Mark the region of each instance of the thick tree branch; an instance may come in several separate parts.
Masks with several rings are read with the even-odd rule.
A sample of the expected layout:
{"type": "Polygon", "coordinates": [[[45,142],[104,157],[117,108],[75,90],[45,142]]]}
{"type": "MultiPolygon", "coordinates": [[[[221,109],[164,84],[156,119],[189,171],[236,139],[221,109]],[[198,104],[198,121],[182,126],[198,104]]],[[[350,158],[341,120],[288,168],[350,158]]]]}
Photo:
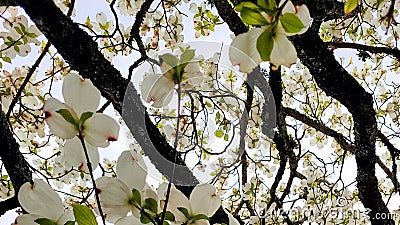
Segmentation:
{"type": "MultiPolygon", "coordinates": [[[[356,149],[355,154],[357,165],[357,184],[360,194],[360,198],[365,207],[371,210],[370,215],[372,224],[394,224],[394,220],[375,220],[377,213],[390,213],[384,202],[378,189],[378,182],[375,173],[375,148],[377,125],[372,100],[372,96],[363,89],[359,84],[335,59],[332,51],[329,50],[327,44],[322,42],[318,34],[320,23],[323,19],[318,16],[328,16],[334,7],[326,8],[323,1],[304,1],[310,9],[311,15],[314,19],[313,26],[303,35],[292,38],[301,60],[309,69],[320,88],[328,95],[336,99],[347,108],[353,116],[355,131],[355,145],[356,149]]],[[[235,18],[233,9],[229,10],[227,1],[212,1],[221,16],[236,35],[245,32],[242,25],[237,25],[241,22],[235,18]],[[222,14],[230,15],[229,17],[221,15],[222,14]]]]}
{"type": "Polygon", "coordinates": [[[370,216],[372,224],[394,224],[394,221],[390,219],[382,220],[375,220],[377,213],[390,213],[381,196],[378,187],[378,182],[375,173],[375,165],[376,161],[375,152],[375,146],[377,134],[377,125],[373,103],[371,94],[367,93],[361,86],[336,60],[332,52],[328,47],[326,43],[323,43],[318,34],[319,24],[315,23],[304,35],[291,38],[298,52],[298,56],[301,60],[309,69],[319,87],[328,95],[336,99],[347,108],[352,115],[354,120],[355,152],[355,156],[357,164],[357,176],[356,178],[361,200],[365,207],[371,209],[370,216]]]}
{"type": "Polygon", "coordinates": [[[375,46],[370,46],[356,43],[342,42],[333,42],[329,44],[329,46],[335,49],[336,48],[350,48],[364,51],[368,51],[368,52],[377,54],[382,53],[393,56],[394,57],[398,59],[400,59],[400,50],[396,48],[383,47],[375,46]]]}
{"type": "Polygon", "coordinates": [[[10,198],[0,202],[0,215],[4,215],[7,211],[18,207],[20,206],[19,202],[17,198],[17,196],[14,196],[10,198]]]}
{"type": "MultiPolygon", "coordinates": [[[[32,174],[29,168],[29,165],[19,150],[19,145],[14,138],[10,128],[9,123],[5,116],[4,112],[0,109],[0,156],[4,166],[10,178],[16,193],[18,193],[19,189],[25,182],[29,182],[32,178],[32,174]]],[[[15,204],[11,204],[9,205],[15,206],[15,204]]],[[[6,211],[13,208],[8,208],[6,211]]],[[[3,204],[8,204],[7,202],[3,204]]]]}
{"type": "MultiPolygon", "coordinates": [[[[107,61],[98,48],[97,44],[91,39],[87,33],[82,30],[69,18],[60,11],[53,1],[49,0],[37,1],[33,2],[28,0],[18,0],[17,3],[22,6],[30,17],[41,31],[56,48],[63,57],[71,66],[71,68],[77,71],[85,78],[89,78],[107,100],[111,101],[114,107],[122,116],[133,135],[145,152],[150,149],[156,149],[161,155],[150,154],[149,157],[156,166],[166,177],[171,178],[172,171],[159,164],[161,158],[166,159],[179,165],[185,165],[184,161],[179,157],[175,157],[176,152],[167,142],[158,129],[151,121],[145,109],[137,92],[132,83],[122,77],[119,71],[113,67],[111,63],[107,61]],[[127,89],[129,90],[129,94],[125,96],[127,89]]],[[[193,175],[191,171],[186,167],[186,169],[180,169],[176,177],[196,184],[197,180],[193,175]]],[[[192,188],[181,188],[181,190],[187,194],[192,188]]]]}
{"type": "Polygon", "coordinates": [[[17,3],[13,0],[0,0],[0,6],[17,6],[17,3]]]}

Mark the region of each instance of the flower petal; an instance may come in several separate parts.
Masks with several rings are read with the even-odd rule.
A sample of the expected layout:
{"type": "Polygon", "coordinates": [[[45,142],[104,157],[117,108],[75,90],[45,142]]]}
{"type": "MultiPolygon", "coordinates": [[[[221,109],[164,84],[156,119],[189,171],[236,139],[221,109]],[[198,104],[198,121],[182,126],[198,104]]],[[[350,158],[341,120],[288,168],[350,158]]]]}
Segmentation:
{"type": "Polygon", "coordinates": [[[122,152],[117,161],[116,172],[119,179],[123,181],[127,185],[130,190],[134,188],[140,191],[145,187],[146,181],[147,172],[147,168],[145,164],[141,155],[133,151],[127,151],[122,152]]]}
{"type": "Polygon", "coordinates": [[[71,114],[75,120],[78,120],[78,116],[72,108],[65,104],[54,98],[49,98],[46,102],[43,109],[45,116],[45,120],[48,125],[50,132],[59,137],[66,139],[70,139],[77,135],[78,131],[76,126],[65,120],[62,115],[57,112],[62,109],[67,109],[71,114]]]}
{"type": "Polygon", "coordinates": [[[57,221],[57,224],[64,225],[66,222],[71,221],[75,221],[75,218],[72,210],[66,210],[60,217],[57,221]]]}
{"type": "MultiPolygon", "coordinates": [[[[287,1],[285,5],[282,10],[281,14],[290,13],[296,13],[296,9],[294,5],[291,1],[287,1]]],[[[285,1],[280,1],[279,7],[281,7],[284,2],[285,4],[285,1]]]]}
{"type": "Polygon", "coordinates": [[[216,189],[213,185],[209,184],[200,184],[195,187],[192,192],[190,196],[190,202],[192,209],[192,211],[193,215],[202,214],[204,214],[210,217],[216,212],[221,205],[221,201],[220,197],[216,194],[216,189]]]}
{"type": "Polygon", "coordinates": [[[101,202],[102,208],[106,216],[107,221],[114,222],[120,218],[125,217],[128,212],[132,210],[132,206],[129,203],[131,192],[124,182],[116,178],[106,177],[101,177],[96,180],[97,187],[100,191],[99,196],[101,202]]]}
{"type": "Polygon", "coordinates": [[[283,65],[287,67],[289,67],[297,61],[297,53],[295,48],[291,42],[288,39],[285,33],[283,28],[278,26],[278,30],[274,38],[274,45],[270,58],[270,62],[276,66],[283,65]]]}
{"type": "Polygon", "coordinates": [[[38,179],[34,179],[34,185],[32,185],[28,182],[22,185],[19,191],[18,195],[18,199],[22,207],[28,212],[32,214],[36,214],[52,220],[57,220],[64,212],[64,208],[62,202],[60,198],[57,194],[51,187],[51,186],[42,180],[38,179]]]}
{"type": "Polygon", "coordinates": [[[231,44],[229,51],[229,57],[232,65],[239,65],[239,71],[246,73],[249,73],[262,62],[261,57],[257,50],[257,40],[263,31],[263,29],[259,28],[252,28],[248,33],[241,34],[234,38],[231,44]]]}
{"type": "Polygon", "coordinates": [[[43,216],[35,214],[23,214],[25,215],[21,215],[16,218],[16,225],[37,225],[37,223],[33,221],[40,218],[44,218],[43,216]]]}
{"type": "Polygon", "coordinates": [[[117,141],[119,134],[119,124],[111,117],[107,115],[100,113],[95,113],[88,119],[87,119],[83,126],[83,134],[86,141],[90,144],[97,147],[106,147],[110,145],[110,141],[117,141]]]}
{"type": "Polygon", "coordinates": [[[72,107],[80,116],[83,112],[95,112],[100,102],[100,92],[92,83],[89,79],[83,79],[78,75],[74,73],[69,73],[65,78],[63,82],[62,91],[65,103],[72,107]]]}
{"type": "Polygon", "coordinates": [[[298,6],[296,6],[296,14],[301,21],[305,27],[299,32],[296,34],[301,34],[306,32],[308,30],[311,20],[311,18],[309,10],[307,6],[303,4],[304,5],[298,6]]]}
{"type": "Polygon", "coordinates": [[[139,219],[131,215],[132,216],[127,216],[120,219],[116,221],[115,225],[138,225],[142,224],[139,219]]]}
{"type": "Polygon", "coordinates": [[[240,225],[239,221],[235,218],[234,219],[233,215],[226,210],[224,208],[224,210],[227,214],[228,215],[229,225],[240,225]]]}
{"type": "MultiPolygon", "coordinates": [[[[167,210],[171,212],[175,217],[176,222],[177,224],[181,224],[187,221],[187,218],[178,209],[178,207],[182,207],[186,208],[191,214],[192,209],[191,211],[190,203],[186,196],[174,186],[171,186],[171,189],[168,201],[167,210]]],[[[168,185],[167,183],[161,183],[157,191],[160,201],[160,207],[163,208],[164,206],[165,201],[167,193],[167,189],[168,185]]]]}
{"type": "Polygon", "coordinates": [[[166,105],[170,102],[172,98],[175,85],[174,81],[171,80],[164,76],[159,75],[155,74],[147,74],[144,78],[141,87],[141,93],[142,99],[148,103],[152,103],[152,107],[160,108],[166,105]]]}
{"type": "MultiPolygon", "coordinates": [[[[82,171],[84,171],[88,172],[87,163],[82,144],[81,143],[78,137],[74,138],[66,141],[64,146],[60,149],[64,157],[64,159],[67,165],[72,166],[70,167],[78,168],[82,171]]],[[[86,148],[88,152],[89,158],[92,165],[93,170],[98,166],[99,162],[99,155],[97,147],[95,147],[91,145],[86,143],[86,148]]]]}
{"type": "MultiPolygon", "coordinates": [[[[282,14],[288,13],[292,13],[296,14],[305,27],[300,31],[296,33],[289,33],[287,34],[288,36],[302,34],[306,32],[308,30],[311,19],[310,13],[306,5],[296,6],[295,7],[291,1],[288,1],[282,11],[282,14]]],[[[283,2],[282,0],[281,3],[283,2]]]]}

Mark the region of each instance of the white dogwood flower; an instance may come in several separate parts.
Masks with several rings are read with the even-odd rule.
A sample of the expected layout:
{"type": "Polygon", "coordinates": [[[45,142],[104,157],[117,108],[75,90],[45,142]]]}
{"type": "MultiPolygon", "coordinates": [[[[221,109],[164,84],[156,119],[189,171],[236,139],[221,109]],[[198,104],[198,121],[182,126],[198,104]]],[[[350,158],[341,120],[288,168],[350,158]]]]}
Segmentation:
{"type": "Polygon", "coordinates": [[[90,80],[83,79],[76,74],[72,73],[66,76],[63,83],[62,91],[65,102],[65,104],[54,98],[49,98],[46,102],[43,109],[45,116],[45,120],[51,132],[55,135],[64,139],[72,139],[80,133],[89,144],[98,147],[107,147],[110,141],[115,141],[118,139],[119,129],[118,123],[111,117],[102,113],[96,113],[100,100],[100,93],[94,86],[90,80]]]}
{"type": "Polygon", "coordinates": [[[269,61],[276,66],[282,65],[289,67],[297,61],[297,53],[295,48],[292,43],[288,40],[287,36],[297,35],[306,32],[309,26],[310,20],[310,14],[308,8],[304,5],[298,6],[294,6],[292,2],[288,1],[282,10],[281,14],[276,19],[262,11],[262,7],[249,2],[244,2],[240,9],[245,8],[253,11],[246,10],[242,11],[242,17],[244,21],[256,25],[264,25],[259,28],[252,28],[249,32],[239,35],[232,40],[229,56],[233,65],[239,65],[239,71],[246,73],[250,73],[258,65],[263,61],[269,61]],[[259,16],[264,22],[250,20],[248,17],[259,16]]]}
{"type": "Polygon", "coordinates": [[[16,224],[21,225],[27,225],[38,224],[34,221],[40,219],[50,220],[55,225],[63,225],[70,221],[75,221],[74,216],[72,210],[65,210],[61,200],[57,193],[50,187],[50,185],[39,179],[35,179],[32,185],[28,182],[22,185],[19,191],[18,195],[18,199],[23,209],[30,213],[18,216],[16,220],[16,224]]]}

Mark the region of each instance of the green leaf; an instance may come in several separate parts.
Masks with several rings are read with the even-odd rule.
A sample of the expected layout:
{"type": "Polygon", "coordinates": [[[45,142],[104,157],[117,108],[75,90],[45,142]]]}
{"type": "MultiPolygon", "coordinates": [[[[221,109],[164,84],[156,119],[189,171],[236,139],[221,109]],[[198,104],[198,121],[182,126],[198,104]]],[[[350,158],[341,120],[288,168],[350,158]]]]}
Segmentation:
{"type": "Polygon", "coordinates": [[[22,36],[23,34],[23,33],[19,27],[15,26],[15,30],[18,31],[16,32],[22,36]]]}
{"type": "Polygon", "coordinates": [[[301,31],[305,26],[301,21],[295,14],[291,13],[286,13],[281,16],[280,17],[280,21],[283,27],[287,33],[297,33],[301,31]]]}
{"type": "Polygon", "coordinates": [[[165,220],[173,222],[174,220],[175,222],[175,216],[170,211],[166,211],[165,214],[165,218],[164,216],[165,220]]]}
{"type": "Polygon", "coordinates": [[[143,207],[145,209],[147,209],[154,213],[157,213],[158,209],[158,206],[157,201],[151,198],[147,198],[149,199],[146,199],[144,204],[143,207]]]}
{"type": "Polygon", "coordinates": [[[224,132],[220,130],[216,130],[214,134],[215,134],[216,137],[221,138],[224,134],[224,132]]]}
{"type": "Polygon", "coordinates": [[[229,140],[229,136],[230,135],[226,134],[224,136],[224,141],[228,141],[229,140]]]}
{"type": "Polygon", "coordinates": [[[45,218],[39,218],[33,221],[40,225],[57,225],[57,223],[49,219],[45,218]]]}
{"type": "Polygon", "coordinates": [[[274,0],[257,0],[257,5],[263,8],[263,9],[270,10],[275,10],[276,6],[276,1],[274,0]]]}
{"type": "Polygon", "coordinates": [[[195,54],[195,50],[191,49],[186,49],[181,55],[180,60],[180,64],[189,62],[194,58],[195,54]]]}
{"type": "Polygon", "coordinates": [[[203,214],[199,214],[194,216],[193,216],[189,219],[193,221],[194,221],[202,219],[209,220],[209,217],[203,214]]]}
{"type": "Polygon", "coordinates": [[[77,122],[70,112],[69,110],[65,109],[61,109],[55,112],[59,113],[67,122],[68,122],[76,126],[78,125],[77,122]]]}
{"type": "Polygon", "coordinates": [[[141,193],[136,189],[132,189],[132,197],[133,201],[139,205],[141,205],[141,193]]]}
{"type": "Polygon", "coordinates": [[[73,211],[76,221],[78,225],[97,225],[96,217],[95,216],[90,208],[84,205],[77,204],[73,204],[73,211]]]}
{"type": "Polygon", "coordinates": [[[272,29],[267,29],[258,37],[257,42],[257,49],[263,61],[268,61],[270,60],[270,56],[273,49],[274,44],[273,37],[273,33],[272,29]]]}
{"type": "Polygon", "coordinates": [[[357,8],[358,4],[358,0],[347,0],[345,4],[344,5],[344,13],[347,14],[351,12],[356,8],[357,8]]]}
{"type": "Polygon", "coordinates": [[[93,112],[85,112],[81,115],[78,125],[79,129],[81,129],[83,125],[86,122],[87,118],[88,120],[91,116],[92,118],[93,112]]]}
{"type": "Polygon", "coordinates": [[[184,214],[187,219],[191,218],[190,217],[189,213],[187,209],[183,207],[178,207],[177,209],[184,214]]]}
{"type": "Polygon", "coordinates": [[[216,119],[219,120],[220,120],[221,115],[219,111],[216,113],[216,119]]]}
{"type": "Polygon", "coordinates": [[[178,65],[178,58],[176,56],[169,53],[165,53],[167,54],[164,54],[160,56],[159,57],[161,65],[164,62],[172,67],[174,67],[178,65]]]}
{"type": "Polygon", "coordinates": [[[74,225],[75,223],[75,221],[68,221],[63,225],[74,225]]]}
{"type": "Polygon", "coordinates": [[[149,215],[142,211],[141,213],[140,220],[142,224],[147,224],[152,222],[152,221],[149,217],[149,215]]]}
{"type": "Polygon", "coordinates": [[[27,37],[34,38],[38,36],[34,33],[26,33],[26,36],[29,36],[27,37]]]}
{"type": "Polygon", "coordinates": [[[259,26],[268,25],[269,23],[264,17],[262,14],[249,8],[242,8],[241,13],[241,17],[243,21],[244,22],[250,25],[254,25],[259,26]]]}
{"type": "Polygon", "coordinates": [[[235,9],[236,11],[240,12],[245,8],[251,9],[251,10],[259,12],[261,12],[264,10],[261,7],[251,2],[247,1],[248,2],[243,2],[236,6],[235,9]]]}
{"type": "Polygon", "coordinates": [[[2,57],[3,61],[9,63],[11,63],[11,58],[7,57],[2,57]]]}

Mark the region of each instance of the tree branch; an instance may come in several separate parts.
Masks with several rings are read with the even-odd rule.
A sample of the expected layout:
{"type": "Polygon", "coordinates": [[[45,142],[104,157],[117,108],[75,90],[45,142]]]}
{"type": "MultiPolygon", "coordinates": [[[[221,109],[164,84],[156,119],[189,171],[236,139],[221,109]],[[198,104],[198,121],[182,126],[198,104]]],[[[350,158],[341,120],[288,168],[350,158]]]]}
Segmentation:
{"type": "MultiPolygon", "coordinates": [[[[167,167],[159,161],[168,160],[179,165],[185,165],[184,161],[179,157],[175,157],[176,153],[174,149],[170,146],[158,129],[152,122],[149,117],[136,90],[131,82],[123,78],[119,71],[107,60],[98,49],[98,45],[91,39],[87,33],[82,30],[69,18],[60,11],[53,1],[49,0],[36,1],[34,2],[27,0],[18,0],[17,2],[22,6],[41,32],[45,34],[48,39],[63,57],[71,66],[72,69],[77,71],[85,78],[89,78],[107,100],[111,101],[114,107],[122,116],[126,124],[131,131],[135,139],[146,153],[155,165],[167,178],[171,179],[172,172],[172,167],[167,167]],[[158,150],[156,154],[149,154],[149,150],[158,150]],[[129,93],[125,94],[128,89],[129,93]]],[[[194,186],[198,181],[187,167],[183,167],[176,171],[175,179],[184,179],[185,182],[191,182],[194,186]]],[[[181,190],[186,193],[190,192],[191,188],[187,187],[181,187],[181,190]]]]}
{"type": "Polygon", "coordinates": [[[382,53],[393,56],[394,57],[398,59],[400,59],[400,50],[396,48],[383,47],[377,46],[370,46],[356,43],[342,42],[333,42],[329,43],[329,46],[335,49],[338,48],[350,48],[364,51],[368,51],[368,52],[377,54],[382,53]]]}
{"type": "MultiPolygon", "coordinates": [[[[20,188],[24,183],[32,180],[32,174],[29,168],[29,165],[19,150],[19,145],[14,138],[10,128],[9,123],[5,116],[4,112],[0,109],[0,157],[13,185],[16,195],[20,188]]],[[[13,208],[18,203],[11,203],[15,200],[10,200],[2,206],[0,212],[9,210],[13,208]],[[5,208],[7,207],[13,207],[11,208],[5,208]]]]}

